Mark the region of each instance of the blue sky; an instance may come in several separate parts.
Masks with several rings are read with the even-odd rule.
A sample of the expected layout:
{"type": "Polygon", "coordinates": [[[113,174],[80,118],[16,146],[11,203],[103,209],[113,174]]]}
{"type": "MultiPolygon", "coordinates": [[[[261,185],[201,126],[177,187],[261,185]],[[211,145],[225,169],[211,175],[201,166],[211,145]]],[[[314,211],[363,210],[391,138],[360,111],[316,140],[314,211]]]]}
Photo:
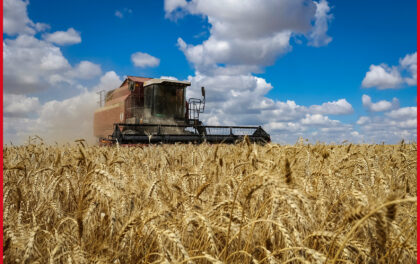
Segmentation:
{"type": "Polygon", "coordinates": [[[4,94],[5,142],[21,143],[30,135],[36,134],[59,140],[69,140],[80,137],[92,137],[91,117],[96,106],[96,90],[114,88],[128,75],[152,77],[172,77],[193,82],[188,95],[196,95],[201,85],[206,86],[209,101],[203,120],[208,124],[264,125],[277,143],[294,143],[300,137],[328,142],[380,142],[395,143],[402,139],[416,140],[417,64],[416,1],[311,1],[303,0],[263,1],[257,5],[255,0],[237,1],[168,0],[164,1],[38,1],[5,0],[4,5],[4,94]]]}

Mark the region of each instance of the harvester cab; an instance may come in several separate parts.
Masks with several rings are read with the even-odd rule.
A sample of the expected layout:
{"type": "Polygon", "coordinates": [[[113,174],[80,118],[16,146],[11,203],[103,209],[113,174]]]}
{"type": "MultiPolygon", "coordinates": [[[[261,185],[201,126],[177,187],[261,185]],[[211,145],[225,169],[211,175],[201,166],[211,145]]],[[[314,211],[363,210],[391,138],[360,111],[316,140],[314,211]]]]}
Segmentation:
{"type": "Polygon", "coordinates": [[[101,93],[100,107],[94,113],[94,135],[103,143],[135,144],[140,143],[146,144],[155,143],[199,143],[203,142],[216,143],[233,143],[242,139],[246,134],[251,141],[263,143],[270,141],[270,136],[260,127],[218,126],[204,126],[198,117],[204,112],[206,97],[205,87],[201,87],[202,98],[192,98],[186,99],[186,88],[191,85],[190,82],[164,79],[157,79],[128,76],[119,88],[107,92],[105,96],[101,93]]]}

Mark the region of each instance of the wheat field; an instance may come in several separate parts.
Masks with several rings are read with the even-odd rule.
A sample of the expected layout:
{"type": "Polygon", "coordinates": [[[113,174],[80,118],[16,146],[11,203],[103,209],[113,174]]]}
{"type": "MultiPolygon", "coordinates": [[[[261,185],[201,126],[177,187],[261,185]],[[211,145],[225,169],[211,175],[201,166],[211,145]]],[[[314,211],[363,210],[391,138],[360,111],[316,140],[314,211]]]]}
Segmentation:
{"type": "Polygon", "coordinates": [[[126,147],[120,146],[109,147],[89,146],[82,140],[63,146],[45,144],[40,140],[20,146],[4,146],[3,194],[4,212],[4,263],[289,263],[417,263],[417,173],[416,169],[417,145],[403,143],[397,145],[309,144],[303,141],[290,145],[269,144],[262,146],[244,141],[236,145],[167,145],[126,147]]]}

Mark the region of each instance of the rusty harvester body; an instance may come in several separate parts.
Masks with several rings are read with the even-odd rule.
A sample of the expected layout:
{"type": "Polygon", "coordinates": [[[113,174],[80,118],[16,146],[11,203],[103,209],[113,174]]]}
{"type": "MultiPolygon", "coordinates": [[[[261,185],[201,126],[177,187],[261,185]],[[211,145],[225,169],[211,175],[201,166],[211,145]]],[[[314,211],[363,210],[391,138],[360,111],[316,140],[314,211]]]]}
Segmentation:
{"type": "Polygon", "coordinates": [[[106,93],[100,93],[100,108],[95,111],[94,118],[94,134],[101,143],[139,144],[162,143],[200,143],[204,142],[213,143],[234,143],[248,135],[250,142],[265,143],[270,141],[270,135],[260,127],[236,126],[205,126],[199,119],[199,114],[203,112],[205,107],[205,90],[202,86],[202,99],[192,98],[186,100],[186,87],[190,86],[189,82],[164,79],[157,79],[128,76],[119,88],[110,91],[106,93]]]}

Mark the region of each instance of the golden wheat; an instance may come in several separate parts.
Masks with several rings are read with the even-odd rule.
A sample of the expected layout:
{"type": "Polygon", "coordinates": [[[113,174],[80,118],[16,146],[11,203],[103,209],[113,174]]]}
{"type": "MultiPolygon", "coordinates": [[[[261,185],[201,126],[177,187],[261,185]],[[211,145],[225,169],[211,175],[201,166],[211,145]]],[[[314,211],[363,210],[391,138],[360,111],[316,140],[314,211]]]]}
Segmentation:
{"type": "Polygon", "coordinates": [[[292,147],[273,144],[261,146],[246,140],[235,145],[161,145],[126,147],[118,145],[114,147],[89,146],[82,140],[63,146],[47,146],[38,138],[33,138],[24,146],[4,146],[4,197],[4,262],[9,263],[244,263],[417,263],[416,158],[417,148],[415,144],[381,145],[345,145],[306,144],[302,140],[292,147]]]}

